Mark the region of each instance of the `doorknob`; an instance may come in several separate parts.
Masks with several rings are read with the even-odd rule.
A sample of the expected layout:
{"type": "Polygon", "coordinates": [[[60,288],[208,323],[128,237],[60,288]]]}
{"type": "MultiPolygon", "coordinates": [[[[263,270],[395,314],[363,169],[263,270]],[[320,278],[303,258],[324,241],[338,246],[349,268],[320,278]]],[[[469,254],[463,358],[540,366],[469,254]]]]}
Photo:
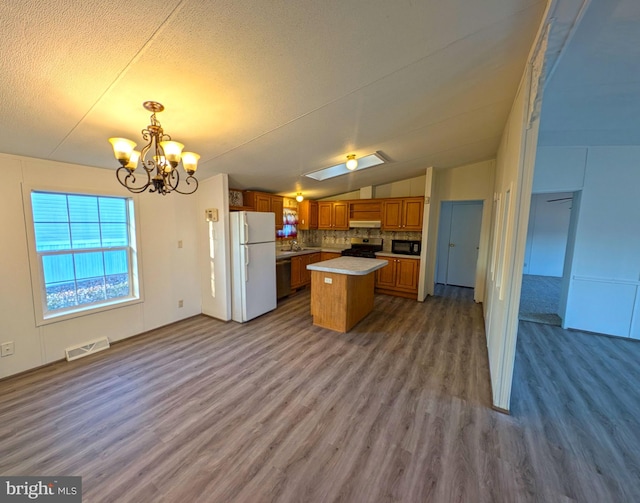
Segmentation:
{"type": "Polygon", "coordinates": [[[450,247],[455,247],[455,244],[454,243],[450,243],[449,246],[450,247]]]}

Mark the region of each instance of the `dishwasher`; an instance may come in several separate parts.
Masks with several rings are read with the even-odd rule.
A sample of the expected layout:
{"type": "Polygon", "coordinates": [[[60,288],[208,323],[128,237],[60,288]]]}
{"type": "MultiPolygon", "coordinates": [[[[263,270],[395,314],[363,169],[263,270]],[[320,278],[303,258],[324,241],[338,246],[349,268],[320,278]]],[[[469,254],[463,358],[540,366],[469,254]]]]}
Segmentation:
{"type": "Polygon", "coordinates": [[[280,299],[287,296],[291,293],[291,258],[285,258],[276,260],[276,277],[277,299],[280,299]]]}

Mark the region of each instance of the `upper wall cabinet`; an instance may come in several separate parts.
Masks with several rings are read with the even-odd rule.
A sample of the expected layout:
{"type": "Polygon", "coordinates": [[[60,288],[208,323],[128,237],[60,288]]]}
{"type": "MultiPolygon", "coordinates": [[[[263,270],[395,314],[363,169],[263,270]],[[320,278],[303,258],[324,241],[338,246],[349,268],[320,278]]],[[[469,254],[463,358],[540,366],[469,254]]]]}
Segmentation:
{"type": "Polygon", "coordinates": [[[333,230],[349,230],[349,206],[347,201],[322,201],[318,203],[318,229],[333,230]]]}
{"type": "Polygon", "coordinates": [[[298,204],[298,230],[310,230],[318,228],[318,202],[309,200],[304,200],[298,204]]]}
{"type": "Polygon", "coordinates": [[[275,213],[276,230],[283,229],[283,197],[281,196],[255,191],[245,191],[244,196],[245,199],[244,204],[250,207],[255,211],[260,212],[271,212],[275,213]]]}
{"type": "Polygon", "coordinates": [[[387,230],[422,231],[424,198],[422,197],[415,197],[411,198],[386,199],[383,203],[382,218],[382,230],[387,230]]]}
{"type": "Polygon", "coordinates": [[[383,199],[364,199],[362,200],[357,200],[349,201],[349,221],[380,221],[381,219],[383,199]]]}

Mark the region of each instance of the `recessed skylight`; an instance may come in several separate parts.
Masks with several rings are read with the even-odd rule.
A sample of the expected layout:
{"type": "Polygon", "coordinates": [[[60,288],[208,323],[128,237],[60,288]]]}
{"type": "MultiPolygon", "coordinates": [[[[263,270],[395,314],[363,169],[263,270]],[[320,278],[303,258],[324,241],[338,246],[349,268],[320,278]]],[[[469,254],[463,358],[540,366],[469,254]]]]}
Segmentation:
{"type": "Polygon", "coordinates": [[[386,161],[380,152],[375,152],[375,153],[358,158],[357,157],[358,167],[353,171],[347,169],[346,162],[326,168],[307,173],[304,176],[320,181],[350,173],[356,173],[364,169],[379,165],[385,163],[386,161]]]}

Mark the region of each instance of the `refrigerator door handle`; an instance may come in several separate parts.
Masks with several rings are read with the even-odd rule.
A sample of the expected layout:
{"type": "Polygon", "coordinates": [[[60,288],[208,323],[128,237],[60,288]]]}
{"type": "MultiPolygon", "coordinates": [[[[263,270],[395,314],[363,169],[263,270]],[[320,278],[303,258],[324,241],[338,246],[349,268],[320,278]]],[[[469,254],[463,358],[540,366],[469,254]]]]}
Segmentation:
{"type": "Polygon", "coordinates": [[[245,212],[243,212],[244,239],[244,243],[248,243],[249,241],[249,225],[247,220],[247,216],[245,212]]]}
{"type": "Polygon", "coordinates": [[[245,282],[248,282],[249,278],[248,277],[248,272],[249,268],[248,267],[250,262],[249,253],[249,247],[248,245],[244,245],[245,251],[245,265],[244,263],[245,271],[245,282]]]}

